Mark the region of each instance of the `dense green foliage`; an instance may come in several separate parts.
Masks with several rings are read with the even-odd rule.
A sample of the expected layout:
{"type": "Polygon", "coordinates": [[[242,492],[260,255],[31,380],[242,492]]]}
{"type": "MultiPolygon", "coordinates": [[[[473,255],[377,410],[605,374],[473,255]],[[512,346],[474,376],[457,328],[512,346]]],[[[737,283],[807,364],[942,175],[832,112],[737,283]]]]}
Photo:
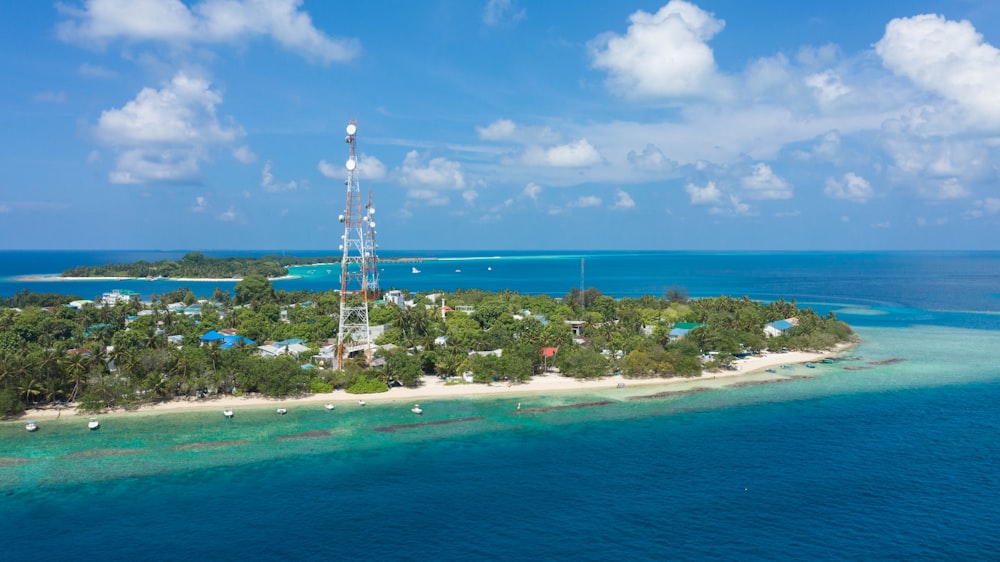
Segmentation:
{"type": "Polygon", "coordinates": [[[13,416],[33,405],[72,402],[93,411],[175,398],[257,393],[269,396],[287,396],[341,389],[356,393],[385,392],[391,385],[418,386],[425,375],[436,375],[460,382],[463,374],[477,382],[515,384],[554,367],[564,376],[595,378],[618,372],[627,377],[690,376],[727,364],[734,356],[770,349],[826,349],[855,337],[848,326],[831,314],[824,316],[782,300],[764,304],[745,298],[720,297],[689,300],[682,289],[673,289],[663,296],[614,299],[595,290],[573,291],[562,299],[504,291],[461,290],[442,295],[455,311],[442,315],[439,302],[422,295],[410,295],[416,306],[373,305],[369,318],[384,328],[374,370],[355,357],[342,370],[303,368],[324,344],[336,341],[340,297],[334,290],[320,293],[279,291],[262,275],[249,275],[236,285],[233,294],[217,289],[209,297],[184,289],[154,296],[150,305],[124,301],[112,307],[88,306],[76,310],[62,305],[77,297],[18,293],[15,308],[0,308],[0,413],[13,416]],[[261,357],[256,346],[292,338],[302,338],[310,349],[299,356],[261,357]],[[255,344],[239,343],[226,350],[216,342],[199,341],[206,331],[232,329],[255,344]],[[768,322],[795,317],[797,325],[776,337],[766,338],[763,329],[768,322]],[[201,314],[193,317],[167,309],[169,303],[200,301],[201,314]],[[678,321],[703,324],[680,338],[669,335],[678,321]],[[558,348],[553,357],[543,357],[542,348],[558,348]]]}
{"type": "Polygon", "coordinates": [[[144,260],[126,264],[109,264],[97,266],[80,266],[62,272],[62,277],[120,277],[143,278],[151,277],[176,278],[208,278],[229,279],[257,275],[272,278],[287,275],[287,266],[323,263],[339,263],[341,257],[308,257],[304,258],[289,256],[269,255],[258,258],[242,257],[212,258],[198,252],[190,252],[179,261],[161,260],[152,263],[144,260]]]}

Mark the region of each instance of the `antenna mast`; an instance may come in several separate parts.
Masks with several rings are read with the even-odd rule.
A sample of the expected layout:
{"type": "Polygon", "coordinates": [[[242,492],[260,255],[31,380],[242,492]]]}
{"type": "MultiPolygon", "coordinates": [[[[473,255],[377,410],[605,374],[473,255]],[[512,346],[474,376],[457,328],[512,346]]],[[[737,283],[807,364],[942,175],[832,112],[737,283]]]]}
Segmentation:
{"type": "Polygon", "coordinates": [[[369,228],[374,236],[373,208],[370,204],[362,209],[357,167],[356,138],[357,126],[355,120],[351,120],[346,129],[347,135],[345,140],[349,145],[349,157],[345,165],[347,170],[345,211],[338,218],[345,225],[340,247],[342,251],[340,305],[337,356],[337,369],[343,369],[345,359],[353,352],[364,351],[367,365],[371,367],[372,355],[370,331],[368,320],[369,274],[369,261],[374,261],[374,247],[367,247],[369,236],[365,235],[369,228]]]}

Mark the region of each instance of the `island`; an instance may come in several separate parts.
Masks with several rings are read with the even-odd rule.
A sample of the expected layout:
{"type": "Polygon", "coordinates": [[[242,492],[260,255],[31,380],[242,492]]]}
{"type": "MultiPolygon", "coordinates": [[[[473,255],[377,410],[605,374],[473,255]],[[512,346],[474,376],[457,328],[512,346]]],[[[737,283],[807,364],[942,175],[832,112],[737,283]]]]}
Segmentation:
{"type": "Polygon", "coordinates": [[[260,275],[272,279],[285,277],[289,266],[340,263],[341,256],[313,257],[297,257],[273,254],[257,257],[236,257],[214,258],[199,252],[189,252],[179,260],[160,260],[153,262],[143,260],[125,264],[108,264],[96,266],[80,266],[69,269],[59,275],[64,278],[115,278],[156,279],[160,278],[203,279],[241,279],[249,275],[260,275]]]}
{"type": "Polygon", "coordinates": [[[55,295],[24,295],[0,300],[0,414],[14,417],[29,409],[77,408],[81,412],[133,410],[159,404],[207,404],[220,399],[340,397],[378,394],[400,397],[452,392],[512,392],[527,388],[583,388],[590,385],[626,384],[736,375],[824,358],[856,341],[854,331],[832,313],[824,315],[781,299],[768,303],[728,296],[688,299],[685,291],[671,290],[663,295],[616,299],[593,288],[582,291],[574,288],[561,297],[468,289],[449,292],[411,293],[402,289],[370,304],[369,319],[375,351],[371,366],[362,353],[348,360],[342,369],[334,369],[340,299],[339,292],[278,291],[264,275],[251,274],[236,284],[232,295],[225,291],[199,297],[189,288],[163,294],[146,303],[130,297],[110,304],[55,301],[55,295]]]}

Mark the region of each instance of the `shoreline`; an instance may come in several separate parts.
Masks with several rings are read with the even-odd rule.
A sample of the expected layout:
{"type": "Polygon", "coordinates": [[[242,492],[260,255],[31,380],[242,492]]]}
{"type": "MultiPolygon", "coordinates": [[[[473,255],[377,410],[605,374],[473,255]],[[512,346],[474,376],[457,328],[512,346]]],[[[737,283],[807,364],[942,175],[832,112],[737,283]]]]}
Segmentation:
{"type": "MultiPolygon", "coordinates": [[[[157,278],[151,279],[135,277],[103,277],[99,276],[91,277],[64,277],[59,274],[30,274],[26,275],[16,276],[10,279],[15,281],[32,282],[56,282],[95,281],[140,281],[155,282],[160,281],[183,282],[239,282],[243,278],[157,278]]],[[[278,277],[269,277],[269,281],[278,281],[302,278],[297,275],[285,275],[278,277]]]]}
{"type": "Polygon", "coordinates": [[[168,401],[144,405],[134,410],[118,409],[94,414],[79,411],[75,406],[28,409],[24,414],[6,421],[22,421],[26,419],[53,420],[64,414],[75,417],[116,416],[134,416],[244,408],[287,407],[307,405],[357,403],[358,399],[370,403],[404,401],[446,400],[516,396],[534,396],[620,389],[619,383],[624,383],[627,388],[664,386],[669,387],[693,382],[742,377],[763,373],[769,368],[810,363],[845,352],[857,344],[839,344],[833,349],[820,352],[792,351],[785,353],[770,353],[734,361],[735,370],[705,372],[697,377],[662,377],[631,379],[611,375],[595,380],[580,380],[553,372],[537,375],[527,382],[516,384],[503,383],[493,384],[469,383],[449,384],[434,375],[424,376],[422,385],[416,388],[395,387],[384,393],[366,394],[349,394],[343,390],[294,398],[240,397],[228,395],[219,398],[197,399],[176,398],[168,401]]]}

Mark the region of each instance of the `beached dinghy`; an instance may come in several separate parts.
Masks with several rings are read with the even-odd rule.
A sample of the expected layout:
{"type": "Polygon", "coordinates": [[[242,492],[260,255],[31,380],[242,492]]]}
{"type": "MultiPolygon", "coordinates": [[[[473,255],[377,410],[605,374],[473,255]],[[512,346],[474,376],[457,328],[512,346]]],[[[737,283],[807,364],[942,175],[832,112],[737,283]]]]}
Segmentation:
{"type": "Polygon", "coordinates": [[[25,427],[27,431],[32,432],[33,432],[38,430],[38,426],[35,420],[28,420],[25,427]]]}
{"type": "Polygon", "coordinates": [[[420,416],[423,412],[422,408],[420,408],[419,404],[415,404],[415,405],[412,409],[411,407],[411,412],[420,416]]]}
{"type": "Polygon", "coordinates": [[[100,426],[100,422],[95,418],[90,418],[89,422],[88,423],[88,428],[91,430],[95,430],[99,428],[100,426]]]}

